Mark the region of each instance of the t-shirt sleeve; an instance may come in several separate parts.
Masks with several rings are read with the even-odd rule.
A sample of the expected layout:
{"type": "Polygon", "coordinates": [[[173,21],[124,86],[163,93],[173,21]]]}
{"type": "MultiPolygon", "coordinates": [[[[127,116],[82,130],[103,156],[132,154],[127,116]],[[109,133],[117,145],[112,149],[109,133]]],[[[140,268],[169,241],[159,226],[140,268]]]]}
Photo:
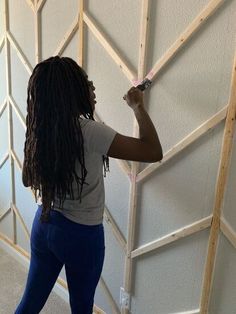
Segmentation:
{"type": "Polygon", "coordinates": [[[90,120],[88,120],[85,126],[84,131],[84,140],[86,147],[87,151],[90,152],[100,153],[102,155],[106,155],[114,138],[117,133],[115,130],[108,126],[102,123],[96,121],[90,120]]]}

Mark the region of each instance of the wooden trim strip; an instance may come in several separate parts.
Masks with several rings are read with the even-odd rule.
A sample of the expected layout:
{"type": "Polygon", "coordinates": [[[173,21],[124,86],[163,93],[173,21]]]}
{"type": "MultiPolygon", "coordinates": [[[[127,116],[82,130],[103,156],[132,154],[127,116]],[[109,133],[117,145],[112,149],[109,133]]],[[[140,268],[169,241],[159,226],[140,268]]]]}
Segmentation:
{"type": "Polygon", "coordinates": [[[130,81],[133,85],[133,80],[134,80],[136,76],[135,74],[122,59],[117,50],[112,47],[112,46],[105,37],[105,36],[98,28],[95,24],[91,17],[89,17],[87,12],[83,12],[84,21],[97,39],[107,52],[114,61],[130,81]]]}
{"type": "Polygon", "coordinates": [[[104,212],[104,217],[107,223],[110,225],[114,235],[115,236],[117,240],[124,252],[126,252],[126,240],[119,228],[111,214],[107,207],[105,205],[104,212]]]}
{"type": "Polygon", "coordinates": [[[193,143],[208,131],[213,128],[215,127],[226,117],[227,111],[228,106],[226,106],[218,112],[213,116],[198,127],[170,149],[170,150],[165,153],[163,158],[160,162],[151,164],[138,174],[137,181],[138,182],[142,181],[144,179],[150,175],[157,169],[162,166],[162,165],[182,151],[187,147],[193,143]]]}
{"type": "Polygon", "coordinates": [[[30,258],[30,254],[22,248],[19,245],[15,244],[14,243],[11,239],[2,233],[0,231],[0,240],[1,240],[6,243],[11,247],[17,251],[19,253],[28,259],[30,258]]]}
{"type": "Polygon", "coordinates": [[[149,24],[150,4],[150,0],[144,0],[143,2],[142,0],[141,19],[141,23],[139,49],[138,71],[138,78],[142,80],[144,78],[146,66],[147,56],[148,33],[149,24]]]}
{"type": "Polygon", "coordinates": [[[98,307],[99,306],[94,305],[93,310],[93,314],[106,314],[103,310],[98,307]]]}
{"type": "MultiPolygon", "coordinates": [[[[130,294],[133,280],[133,261],[131,257],[131,254],[134,248],[134,244],[136,232],[137,201],[137,188],[138,188],[136,180],[139,169],[140,163],[138,162],[131,162],[131,167],[130,180],[131,182],[130,191],[128,221],[127,249],[127,251],[125,258],[124,286],[125,291],[130,294]]],[[[142,0],[142,4],[141,19],[140,23],[141,27],[140,36],[139,49],[138,72],[138,80],[142,80],[146,69],[147,45],[147,39],[149,19],[150,0],[142,0]]],[[[136,119],[134,119],[133,128],[133,136],[137,138],[139,135],[139,127],[136,119]]],[[[129,314],[129,309],[122,307],[122,314],[129,314]]],[[[132,82],[135,84],[135,81],[132,82]]]]}
{"type": "Polygon", "coordinates": [[[113,297],[106,284],[102,276],[101,275],[99,282],[99,283],[103,289],[103,290],[107,297],[109,302],[112,309],[112,313],[116,314],[120,314],[120,311],[116,304],[116,303],[113,298],[113,297]]]}
{"type": "Polygon", "coordinates": [[[26,129],[26,120],[24,116],[19,107],[11,95],[9,96],[9,100],[13,108],[21,123],[24,129],[25,131],[26,129]]]}
{"type": "Polygon", "coordinates": [[[124,174],[126,174],[130,179],[131,172],[131,168],[129,164],[126,160],[116,159],[116,161],[120,167],[124,174]]]}
{"type": "Polygon", "coordinates": [[[30,8],[34,11],[35,11],[35,9],[34,5],[31,0],[26,0],[26,2],[30,8]]]}
{"type": "MultiPolygon", "coordinates": [[[[34,17],[35,33],[35,61],[37,65],[40,62],[41,58],[41,13],[40,11],[36,9],[34,13],[34,17]]],[[[37,2],[35,5],[37,6],[37,2]]]]}
{"type": "Polygon", "coordinates": [[[0,40],[0,54],[4,46],[5,42],[5,37],[4,34],[0,40]]]}
{"type": "Polygon", "coordinates": [[[196,310],[191,310],[182,312],[174,313],[172,314],[200,314],[200,309],[194,309],[196,310]]]}
{"type": "Polygon", "coordinates": [[[0,221],[4,219],[3,218],[11,211],[11,208],[8,208],[5,212],[1,213],[0,217],[0,221]]]}
{"type": "Polygon", "coordinates": [[[11,153],[12,157],[16,163],[19,170],[22,171],[23,166],[22,165],[21,161],[20,160],[16,154],[13,148],[11,151],[11,153]]]}
{"type": "Polygon", "coordinates": [[[236,247],[236,233],[230,225],[223,216],[222,218],[221,216],[220,224],[220,228],[224,235],[234,247],[235,249],[236,247]]]}
{"type": "Polygon", "coordinates": [[[229,103],[225,125],[224,133],[223,137],[221,155],[216,185],[215,200],[213,210],[213,220],[209,240],[206,263],[204,272],[204,276],[201,299],[201,307],[200,305],[201,314],[207,314],[209,305],[212,287],[214,267],[216,256],[217,247],[220,229],[220,221],[224,197],[228,175],[228,171],[230,163],[232,148],[234,131],[235,127],[236,105],[236,53],[235,53],[232,72],[230,95],[229,103]]]}
{"type": "Polygon", "coordinates": [[[54,56],[58,55],[60,56],[63,52],[67,46],[77,30],[79,26],[78,17],[76,17],[66,34],[64,36],[62,40],[54,53],[54,56]]]}
{"type": "Polygon", "coordinates": [[[2,115],[7,106],[7,101],[5,97],[5,101],[4,99],[3,104],[0,109],[0,119],[2,115]]]}
{"type": "Polygon", "coordinates": [[[78,62],[81,67],[83,67],[83,60],[84,54],[83,56],[84,42],[84,23],[83,19],[84,5],[84,0],[79,0],[79,55],[78,62]]]}
{"type": "Polygon", "coordinates": [[[158,239],[141,246],[132,252],[131,255],[132,258],[139,256],[157,249],[171,243],[188,236],[200,231],[201,231],[207,228],[211,225],[212,218],[212,214],[211,216],[206,217],[191,224],[181,228],[166,235],[158,239]]]}
{"type": "Polygon", "coordinates": [[[7,161],[9,157],[9,153],[7,152],[4,157],[0,160],[0,170],[4,165],[6,161],[7,161]]]}
{"type": "Polygon", "coordinates": [[[37,12],[40,12],[43,8],[43,7],[46,2],[46,0],[39,0],[37,6],[37,12]]]}
{"type": "Polygon", "coordinates": [[[148,79],[153,80],[156,76],[162,69],[176,54],[183,46],[192,36],[204,23],[219,7],[223,4],[224,0],[211,0],[202,11],[189,25],[185,30],[179,37],[164,54],[156,63],[152,69],[147,76],[148,79]]]}
{"type": "Polygon", "coordinates": [[[33,69],[29,61],[26,56],[23,52],[19,45],[13,36],[10,32],[9,30],[7,33],[7,37],[10,43],[16,51],[17,54],[19,58],[22,62],[29,74],[31,75],[33,69]]]}
{"type": "Polygon", "coordinates": [[[28,239],[30,239],[30,234],[26,225],[23,218],[22,217],[18,209],[15,204],[12,203],[11,206],[12,209],[15,213],[19,220],[22,225],[24,231],[27,238],[28,239]]]}

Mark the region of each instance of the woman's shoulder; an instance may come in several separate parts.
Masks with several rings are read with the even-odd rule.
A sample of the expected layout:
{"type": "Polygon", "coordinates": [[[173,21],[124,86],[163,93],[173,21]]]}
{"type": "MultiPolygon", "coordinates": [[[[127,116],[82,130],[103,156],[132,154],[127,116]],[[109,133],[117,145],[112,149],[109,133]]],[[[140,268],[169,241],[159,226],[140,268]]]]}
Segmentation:
{"type": "Polygon", "coordinates": [[[82,128],[94,129],[98,128],[105,125],[103,124],[105,123],[100,122],[90,119],[82,118],[80,117],[79,119],[81,127],[82,128]]]}

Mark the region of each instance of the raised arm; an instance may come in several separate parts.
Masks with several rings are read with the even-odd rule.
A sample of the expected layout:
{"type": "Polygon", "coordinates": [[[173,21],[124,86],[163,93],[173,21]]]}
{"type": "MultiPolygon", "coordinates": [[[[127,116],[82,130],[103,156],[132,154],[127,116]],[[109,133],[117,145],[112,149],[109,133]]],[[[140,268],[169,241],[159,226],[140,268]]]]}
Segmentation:
{"type": "Polygon", "coordinates": [[[150,117],[149,116],[144,107],[143,92],[133,86],[124,97],[128,104],[133,110],[139,126],[139,138],[136,138],[122,135],[118,133],[115,137],[108,151],[107,155],[114,158],[134,161],[149,162],[155,162],[160,161],[163,157],[162,148],[155,128],[150,117]]]}

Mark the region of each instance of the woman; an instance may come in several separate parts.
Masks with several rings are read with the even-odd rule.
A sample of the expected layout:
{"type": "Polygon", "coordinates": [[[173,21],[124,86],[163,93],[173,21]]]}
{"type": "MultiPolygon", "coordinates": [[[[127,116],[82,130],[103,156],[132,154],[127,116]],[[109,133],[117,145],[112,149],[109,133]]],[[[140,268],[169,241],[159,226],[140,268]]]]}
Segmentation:
{"type": "Polygon", "coordinates": [[[27,127],[24,151],[24,159],[22,179],[25,186],[33,189],[39,205],[33,222],[30,241],[31,249],[31,256],[29,272],[23,297],[16,310],[15,314],[35,314],[41,311],[54,285],[64,264],[66,274],[72,314],[92,314],[94,295],[102,270],[105,251],[103,221],[104,195],[103,168],[105,174],[108,169],[108,156],[121,159],[146,162],[154,162],[162,160],[162,149],[158,136],[150,118],[144,108],[143,94],[139,89],[132,87],[123,98],[133,110],[139,125],[140,138],[127,137],[120,134],[111,128],[95,121],[93,115],[96,103],[93,82],[88,80],[87,73],[71,58],[55,56],[48,59],[36,65],[29,80],[27,92],[27,112],[26,123],[27,127]]]}

